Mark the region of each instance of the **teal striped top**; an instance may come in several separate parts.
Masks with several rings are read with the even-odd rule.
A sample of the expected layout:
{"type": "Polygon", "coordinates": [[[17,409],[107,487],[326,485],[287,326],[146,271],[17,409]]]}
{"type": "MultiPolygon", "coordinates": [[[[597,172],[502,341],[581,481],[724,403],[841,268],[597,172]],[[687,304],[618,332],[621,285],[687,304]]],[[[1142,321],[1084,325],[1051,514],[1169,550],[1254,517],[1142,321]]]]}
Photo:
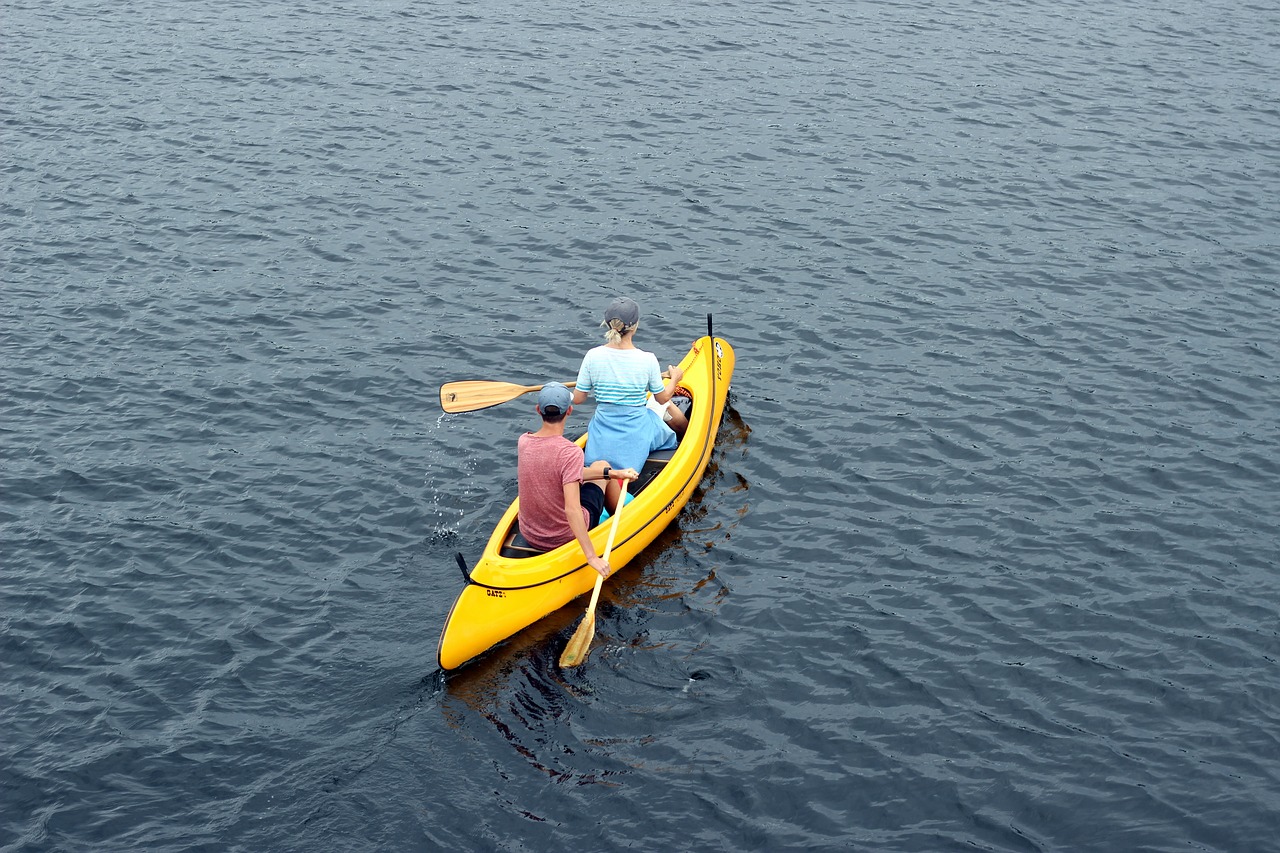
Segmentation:
{"type": "Polygon", "coordinates": [[[644,406],[649,392],[657,393],[665,387],[657,359],[652,353],[637,349],[619,350],[602,345],[589,350],[584,357],[576,380],[576,389],[593,395],[597,402],[633,406],[644,406]]]}

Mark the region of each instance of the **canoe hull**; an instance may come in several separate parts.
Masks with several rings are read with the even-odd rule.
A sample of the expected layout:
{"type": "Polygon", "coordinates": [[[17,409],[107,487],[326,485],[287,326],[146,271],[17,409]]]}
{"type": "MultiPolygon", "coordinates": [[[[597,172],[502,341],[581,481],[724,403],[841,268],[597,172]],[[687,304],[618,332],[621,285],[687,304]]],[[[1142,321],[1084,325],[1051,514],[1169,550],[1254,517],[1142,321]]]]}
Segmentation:
{"type": "MultiPolygon", "coordinates": [[[[518,514],[518,498],[507,508],[447,618],[439,642],[438,663],[445,671],[458,667],[593,588],[596,574],[586,563],[579,545],[574,541],[544,554],[522,558],[503,555],[503,548],[518,514]]],[[[610,561],[615,571],[624,566],[659,535],[686,504],[704,474],[723,413],[735,360],[733,349],[724,339],[705,337],[696,342],[680,364],[686,375],[680,384],[692,392],[694,403],[685,437],[660,472],[622,511],[610,561]]],[[[605,521],[589,533],[598,553],[603,553],[610,525],[605,521]]]]}

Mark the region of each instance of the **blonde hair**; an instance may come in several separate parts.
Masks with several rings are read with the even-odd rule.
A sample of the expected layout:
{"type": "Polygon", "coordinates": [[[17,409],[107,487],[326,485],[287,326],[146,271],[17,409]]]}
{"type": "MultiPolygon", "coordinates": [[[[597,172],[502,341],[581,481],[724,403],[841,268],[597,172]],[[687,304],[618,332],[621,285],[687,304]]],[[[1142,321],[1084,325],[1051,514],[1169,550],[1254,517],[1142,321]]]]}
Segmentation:
{"type": "Polygon", "coordinates": [[[638,322],[629,326],[625,325],[621,319],[613,318],[615,319],[603,321],[601,325],[607,327],[604,337],[607,343],[613,344],[621,341],[622,337],[626,334],[634,332],[638,326],[638,322]]]}

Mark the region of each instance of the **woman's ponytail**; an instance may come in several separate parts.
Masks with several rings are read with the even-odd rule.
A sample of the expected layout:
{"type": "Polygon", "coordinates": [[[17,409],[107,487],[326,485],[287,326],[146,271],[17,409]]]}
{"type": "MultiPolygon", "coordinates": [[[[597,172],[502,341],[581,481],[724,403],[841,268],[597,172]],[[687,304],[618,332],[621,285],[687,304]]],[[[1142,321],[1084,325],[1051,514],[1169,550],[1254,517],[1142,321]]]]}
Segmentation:
{"type": "Polygon", "coordinates": [[[622,320],[616,318],[606,321],[601,324],[607,327],[604,337],[607,343],[612,344],[619,343],[624,335],[635,330],[638,324],[634,324],[630,326],[625,325],[622,320]]]}

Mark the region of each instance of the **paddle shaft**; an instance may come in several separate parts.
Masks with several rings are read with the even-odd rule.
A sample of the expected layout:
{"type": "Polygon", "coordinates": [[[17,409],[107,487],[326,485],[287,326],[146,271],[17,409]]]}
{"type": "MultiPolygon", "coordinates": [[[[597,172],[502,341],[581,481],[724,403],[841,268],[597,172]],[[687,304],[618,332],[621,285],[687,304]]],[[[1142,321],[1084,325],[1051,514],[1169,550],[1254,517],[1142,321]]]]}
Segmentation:
{"type": "MultiPolygon", "coordinates": [[[[584,618],[567,644],[560,660],[561,667],[571,667],[579,664],[585,659],[594,636],[595,610],[604,579],[603,575],[597,574],[593,592],[584,618]]],[[[627,493],[627,481],[619,477],[621,489],[602,560],[607,564],[615,541],[620,517],[627,493]]]]}

